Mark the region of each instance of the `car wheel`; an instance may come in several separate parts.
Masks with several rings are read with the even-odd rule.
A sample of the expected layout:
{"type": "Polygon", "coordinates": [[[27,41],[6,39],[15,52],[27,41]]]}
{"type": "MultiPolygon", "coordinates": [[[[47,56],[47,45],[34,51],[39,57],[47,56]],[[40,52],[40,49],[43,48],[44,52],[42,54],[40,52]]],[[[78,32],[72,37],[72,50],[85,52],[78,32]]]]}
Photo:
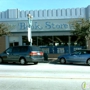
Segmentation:
{"type": "Polygon", "coordinates": [[[90,59],[88,59],[87,64],[90,65],[90,59]]]}
{"type": "Polygon", "coordinates": [[[34,64],[38,64],[38,62],[34,62],[34,64]]]}
{"type": "Polygon", "coordinates": [[[20,59],[20,64],[22,65],[26,64],[26,60],[23,58],[20,59]]]}
{"type": "Polygon", "coordinates": [[[61,58],[60,61],[61,64],[65,64],[66,62],[65,58],[61,58]]]}
{"type": "Polygon", "coordinates": [[[0,58],[0,63],[4,62],[3,61],[1,57],[0,58]]]}

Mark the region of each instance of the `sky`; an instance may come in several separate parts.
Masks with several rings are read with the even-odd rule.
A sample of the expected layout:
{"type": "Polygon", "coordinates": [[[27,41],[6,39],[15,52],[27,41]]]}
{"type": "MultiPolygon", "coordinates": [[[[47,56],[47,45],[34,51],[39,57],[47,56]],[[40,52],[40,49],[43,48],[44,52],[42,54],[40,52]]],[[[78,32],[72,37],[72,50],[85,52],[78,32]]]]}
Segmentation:
{"type": "Polygon", "coordinates": [[[88,6],[89,4],[90,6],[90,0],[0,0],[0,11],[4,11],[8,9],[12,9],[27,10],[37,10],[52,9],[59,9],[74,8],[80,8],[84,7],[84,8],[88,6]]]}

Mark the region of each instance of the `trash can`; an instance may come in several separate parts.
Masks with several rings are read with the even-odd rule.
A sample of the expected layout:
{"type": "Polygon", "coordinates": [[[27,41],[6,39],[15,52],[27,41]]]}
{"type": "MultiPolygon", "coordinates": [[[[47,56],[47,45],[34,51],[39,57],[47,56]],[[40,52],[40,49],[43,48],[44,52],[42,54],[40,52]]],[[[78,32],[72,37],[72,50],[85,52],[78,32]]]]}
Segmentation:
{"type": "Polygon", "coordinates": [[[48,61],[48,54],[46,53],[44,53],[44,60],[48,61]]]}

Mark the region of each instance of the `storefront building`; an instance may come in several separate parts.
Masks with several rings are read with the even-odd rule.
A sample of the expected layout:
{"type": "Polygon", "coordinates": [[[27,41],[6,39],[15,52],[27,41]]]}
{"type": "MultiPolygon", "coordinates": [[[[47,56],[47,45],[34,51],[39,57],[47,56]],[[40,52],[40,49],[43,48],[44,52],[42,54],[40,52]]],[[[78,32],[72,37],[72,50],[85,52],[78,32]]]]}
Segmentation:
{"type": "Polygon", "coordinates": [[[79,49],[85,47],[86,42],[82,39],[75,43],[77,37],[73,36],[71,32],[73,29],[73,28],[70,22],[74,21],[75,20],[79,20],[80,18],[84,18],[89,20],[90,18],[90,6],[88,6],[84,8],[78,8],[62,9],[44,10],[34,10],[21,11],[17,9],[9,9],[5,11],[1,11],[0,14],[0,22],[3,23],[9,24],[12,27],[10,28],[11,34],[6,36],[0,37],[1,39],[2,45],[0,42],[0,48],[1,48],[0,52],[1,52],[5,49],[11,46],[25,45],[29,45],[28,38],[27,39],[28,33],[28,29],[27,31],[28,23],[27,14],[29,14],[29,13],[33,16],[32,27],[32,37],[33,43],[31,44],[39,46],[46,52],[50,54],[55,53],[53,54],[65,53],[72,52],[74,50],[79,49]]]}

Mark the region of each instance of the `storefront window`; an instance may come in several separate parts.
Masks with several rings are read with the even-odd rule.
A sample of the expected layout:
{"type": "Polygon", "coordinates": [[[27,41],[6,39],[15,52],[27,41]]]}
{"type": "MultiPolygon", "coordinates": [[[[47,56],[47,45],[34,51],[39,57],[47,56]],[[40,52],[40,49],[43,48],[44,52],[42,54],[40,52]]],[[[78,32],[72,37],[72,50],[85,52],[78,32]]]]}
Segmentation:
{"type": "Polygon", "coordinates": [[[22,45],[30,45],[30,42],[28,42],[28,37],[26,36],[22,36],[22,45]]]}
{"type": "MultiPolygon", "coordinates": [[[[81,39],[76,42],[77,39],[78,38],[74,36],[70,36],[71,40],[70,38],[70,42],[69,41],[69,36],[33,36],[32,39],[32,43],[33,45],[42,46],[68,46],[69,44],[69,42],[71,46],[85,46],[85,40],[83,40],[81,39]]],[[[22,44],[25,45],[30,45],[30,42],[28,42],[28,37],[27,36],[23,36],[22,39],[22,44]]]]}

